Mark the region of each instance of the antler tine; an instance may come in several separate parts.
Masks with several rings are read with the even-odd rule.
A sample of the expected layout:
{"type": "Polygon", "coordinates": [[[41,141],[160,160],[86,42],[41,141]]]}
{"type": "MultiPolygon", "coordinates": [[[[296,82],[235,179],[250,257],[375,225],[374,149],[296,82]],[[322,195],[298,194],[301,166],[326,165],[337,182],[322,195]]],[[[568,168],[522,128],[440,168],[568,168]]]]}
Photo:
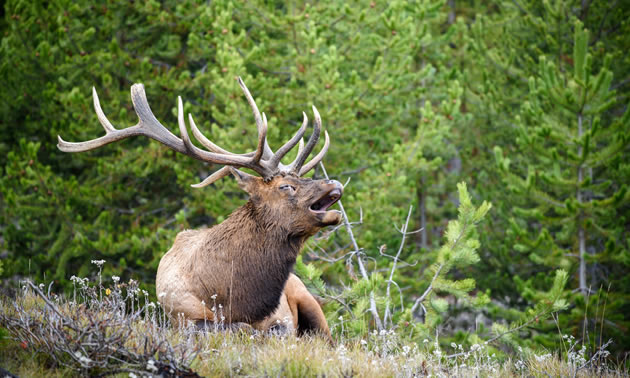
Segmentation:
{"type": "Polygon", "coordinates": [[[269,164],[270,168],[277,168],[282,158],[301,140],[301,147],[299,148],[300,152],[303,147],[303,142],[302,138],[305,132],[308,122],[307,114],[303,112],[303,122],[301,126],[295,135],[281,147],[276,151],[269,164]]]}
{"type": "MultiPolygon", "coordinates": [[[[239,85],[243,91],[250,106],[252,110],[256,123],[259,135],[264,126],[261,114],[251,94],[243,81],[239,75],[237,78],[239,85]]],[[[267,160],[274,155],[265,138],[264,145],[263,159],[267,160]]]]}
{"type": "Polygon", "coordinates": [[[262,128],[258,132],[258,143],[256,152],[252,159],[252,164],[259,164],[264,152],[265,147],[269,147],[266,143],[267,125],[267,121],[265,113],[262,113],[262,120],[263,118],[262,128]]]}
{"type": "Polygon", "coordinates": [[[213,152],[229,155],[234,155],[250,157],[254,156],[255,152],[256,151],[243,154],[239,154],[233,153],[222,148],[211,141],[199,130],[195,123],[193,119],[192,114],[189,113],[189,123],[194,136],[201,144],[209,150],[213,152]]]}
{"type": "Polygon", "coordinates": [[[143,85],[141,84],[134,84],[131,88],[131,96],[134,109],[139,119],[138,126],[144,130],[138,135],[144,135],[156,140],[179,152],[192,156],[188,152],[183,144],[181,139],[177,137],[161,124],[154,115],[150,108],[143,85]]]}
{"type": "Polygon", "coordinates": [[[302,153],[304,148],[304,142],[303,138],[300,138],[299,144],[298,147],[298,151],[296,157],[287,167],[287,171],[292,172],[294,172],[293,166],[294,167],[299,157],[302,153]]]}
{"type": "Polygon", "coordinates": [[[57,146],[61,151],[68,152],[83,152],[95,149],[100,147],[134,135],[137,135],[141,133],[140,124],[121,130],[115,129],[102,110],[97,93],[94,87],[92,88],[94,108],[99,121],[106,131],[106,135],[89,141],[75,143],[73,142],[66,142],[58,134],[58,142],[57,146]]]}
{"type": "MultiPolygon", "coordinates": [[[[238,155],[233,155],[219,154],[202,150],[192,144],[185,125],[183,107],[181,96],[178,96],[178,122],[183,143],[188,155],[203,161],[240,167],[246,167],[255,171],[264,177],[269,176],[270,172],[267,168],[257,163],[256,156],[250,158],[238,155]]],[[[262,155],[262,147],[259,146],[257,153],[258,155],[262,155]]],[[[262,138],[266,137],[266,129],[262,129],[262,138]]]]}
{"type": "Polygon", "coordinates": [[[321,118],[315,106],[313,106],[314,118],[313,132],[310,137],[305,147],[304,151],[297,156],[296,160],[292,166],[293,172],[297,174],[301,169],[306,159],[310,154],[317,143],[319,139],[321,128],[321,118]]]}
{"type": "Polygon", "coordinates": [[[107,118],[104,113],[100,105],[100,102],[95,88],[93,85],[92,89],[93,99],[93,105],[99,121],[106,131],[106,133],[115,132],[116,130],[111,123],[107,118]]]}
{"type": "Polygon", "coordinates": [[[321,151],[310,161],[302,168],[301,168],[299,172],[299,176],[302,176],[308,172],[316,166],[323,158],[327,152],[330,143],[328,134],[326,130],[324,131],[325,137],[325,142],[323,147],[321,151]]]}
{"type": "Polygon", "coordinates": [[[191,187],[196,188],[201,188],[207,186],[224,177],[230,174],[230,166],[225,166],[220,169],[205,179],[201,182],[197,184],[192,184],[191,187]]]}

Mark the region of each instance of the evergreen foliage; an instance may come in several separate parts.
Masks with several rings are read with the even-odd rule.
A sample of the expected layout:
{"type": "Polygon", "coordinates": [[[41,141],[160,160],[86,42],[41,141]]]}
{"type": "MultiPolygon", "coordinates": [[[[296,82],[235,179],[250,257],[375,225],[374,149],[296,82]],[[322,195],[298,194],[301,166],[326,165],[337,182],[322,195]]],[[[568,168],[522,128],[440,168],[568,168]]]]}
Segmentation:
{"type": "Polygon", "coordinates": [[[558,327],[590,341],[592,350],[597,348],[605,334],[613,335],[620,345],[626,345],[627,315],[617,315],[626,311],[628,297],[626,279],[628,246],[627,217],[628,209],[627,181],[619,173],[628,170],[623,157],[629,150],[628,140],[629,122],[627,90],[618,92],[614,73],[627,77],[627,69],[610,64],[615,58],[623,61],[618,52],[620,37],[606,37],[609,29],[619,27],[627,29],[627,22],[618,17],[628,13],[613,6],[600,4],[587,8],[578,2],[539,3],[541,2],[502,3],[500,13],[482,17],[473,26],[471,49],[487,63],[481,71],[483,79],[480,83],[471,81],[471,107],[488,116],[482,129],[492,133],[493,149],[485,148],[482,159],[489,167],[477,177],[486,184],[480,194],[498,204],[492,233],[482,240],[489,249],[491,266],[509,266],[505,278],[494,282],[504,286],[511,307],[523,300],[534,301],[537,293],[552,282],[551,271],[560,267],[572,273],[565,297],[571,305],[569,313],[560,313],[557,320],[539,325],[544,335],[536,338],[550,347],[558,342],[552,331],[558,327]],[[604,326],[602,308],[605,302],[608,322],[604,326]],[[486,31],[499,26],[500,31],[491,35],[486,31]],[[515,21],[505,24],[506,17],[515,21]],[[591,33],[585,23],[596,31],[591,33]]]}

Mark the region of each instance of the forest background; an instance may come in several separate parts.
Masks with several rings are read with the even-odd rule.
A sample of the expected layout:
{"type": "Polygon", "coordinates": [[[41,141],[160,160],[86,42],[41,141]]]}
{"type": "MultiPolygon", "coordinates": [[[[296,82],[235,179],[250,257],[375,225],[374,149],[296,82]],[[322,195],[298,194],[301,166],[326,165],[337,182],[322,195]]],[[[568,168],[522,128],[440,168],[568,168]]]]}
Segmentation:
{"type": "MultiPolygon", "coordinates": [[[[326,298],[325,311],[333,330],[345,316],[343,332],[352,337],[374,329],[396,328],[415,341],[436,336],[466,344],[519,328],[500,348],[557,348],[563,335],[574,335],[594,351],[604,340],[613,339],[612,350],[620,357],[630,349],[630,211],[630,109],[630,8],[621,1],[331,1],[327,2],[237,1],[7,1],[1,10],[0,90],[0,268],[5,287],[25,276],[72,290],[71,276],[95,277],[92,260],[106,260],[102,275],[137,279],[153,296],[156,267],[180,230],[218,224],[247,199],[230,177],[201,190],[189,187],[220,167],[201,164],[140,136],[81,155],[61,153],[56,146],[57,134],[69,141],[83,141],[104,135],[92,106],[92,85],[97,89],[105,113],[118,129],[137,123],[128,91],[133,83],[144,83],[153,112],[176,135],[176,97],[180,95],[204,134],[231,151],[250,151],[257,142],[252,116],[234,78],[241,75],[270,122],[268,137],[273,148],[292,136],[311,104],[317,105],[332,143],[324,162],[329,176],[347,184],[342,202],[353,228],[340,227],[311,239],[296,270],[313,291],[326,298]],[[457,230],[466,243],[458,248],[457,230]]],[[[313,176],[324,176],[320,166],[313,176]]]]}

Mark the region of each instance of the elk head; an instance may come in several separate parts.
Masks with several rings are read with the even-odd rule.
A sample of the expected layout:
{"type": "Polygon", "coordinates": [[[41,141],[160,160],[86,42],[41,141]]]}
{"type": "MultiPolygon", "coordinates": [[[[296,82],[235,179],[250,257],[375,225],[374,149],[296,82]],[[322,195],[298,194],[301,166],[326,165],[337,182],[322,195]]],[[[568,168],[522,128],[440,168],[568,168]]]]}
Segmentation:
{"type": "Polygon", "coordinates": [[[191,186],[197,188],[204,187],[232,173],[238,181],[240,187],[250,195],[250,201],[255,207],[263,222],[274,222],[277,226],[290,230],[291,234],[302,236],[311,236],[322,227],[339,223],[341,219],[340,212],[327,210],[342,196],[343,186],[338,181],[306,179],[302,177],[319,163],[327,152],[330,143],[328,133],[324,131],[325,141],[323,148],[312,160],[305,164],[306,160],[318,142],[321,130],[321,117],[313,105],[314,120],[313,131],[305,147],[303,138],[308,122],[307,116],[303,112],[303,122],[297,133],[274,153],[267,143],[266,135],[268,126],[265,114],[260,112],[249,91],[240,77],[236,78],[250,105],[255,119],[258,132],[258,143],[255,151],[241,154],[235,154],[220,147],[204,136],[197,127],[190,113],[188,119],[193,135],[207,150],[200,149],[191,142],[186,125],[181,97],[178,97],[178,121],[181,138],[174,135],[157,120],[149,107],[143,84],[134,84],[131,88],[132,101],[139,120],[137,125],[118,130],[111,124],[102,111],[96,91],[93,87],[93,99],[95,111],[100,122],[106,131],[106,135],[93,140],[77,143],[66,142],[59,135],[58,140],[58,148],[65,152],[81,152],[91,150],[131,136],[143,135],[157,141],[178,152],[204,162],[220,164],[225,165],[200,183],[191,186]],[[299,143],[298,152],[293,162],[287,165],[281,164],[281,159],[299,143]],[[250,175],[237,168],[249,168],[261,177],[250,175]]]}
{"type": "Polygon", "coordinates": [[[312,180],[289,175],[277,175],[268,181],[237,170],[232,170],[240,187],[250,195],[250,201],[255,209],[261,224],[272,223],[274,227],[278,227],[285,230],[287,234],[294,236],[310,236],[316,233],[321,227],[338,224],[341,219],[340,212],[327,210],[342,196],[343,186],[336,180],[312,180]]]}

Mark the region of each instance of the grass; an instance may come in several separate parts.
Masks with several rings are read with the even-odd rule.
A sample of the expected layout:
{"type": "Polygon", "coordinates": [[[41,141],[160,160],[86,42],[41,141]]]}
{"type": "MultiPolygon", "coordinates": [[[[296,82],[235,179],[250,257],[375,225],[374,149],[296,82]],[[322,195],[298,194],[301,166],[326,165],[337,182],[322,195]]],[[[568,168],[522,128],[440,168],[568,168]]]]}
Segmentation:
{"type": "Polygon", "coordinates": [[[475,344],[468,350],[454,344],[445,349],[434,340],[415,343],[400,337],[395,330],[367,333],[360,339],[341,339],[334,348],[318,337],[296,337],[292,335],[215,331],[201,331],[192,327],[175,328],[170,326],[166,316],[138,287],[137,282],[119,283],[115,278],[113,286],[106,288],[100,284],[91,286],[84,280],[75,277],[76,291],[69,297],[53,294],[44,286],[25,282],[12,298],[5,295],[0,298],[0,366],[21,377],[113,376],[219,376],[346,377],[469,376],[507,377],[552,376],[585,377],[595,375],[605,377],[628,377],[628,371],[610,364],[604,349],[599,355],[586,358],[575,340],[566,339],[571,348],[568,352],[536,354],[528,352],[501,359],[493,355],[485,345],[475,344]]]}

